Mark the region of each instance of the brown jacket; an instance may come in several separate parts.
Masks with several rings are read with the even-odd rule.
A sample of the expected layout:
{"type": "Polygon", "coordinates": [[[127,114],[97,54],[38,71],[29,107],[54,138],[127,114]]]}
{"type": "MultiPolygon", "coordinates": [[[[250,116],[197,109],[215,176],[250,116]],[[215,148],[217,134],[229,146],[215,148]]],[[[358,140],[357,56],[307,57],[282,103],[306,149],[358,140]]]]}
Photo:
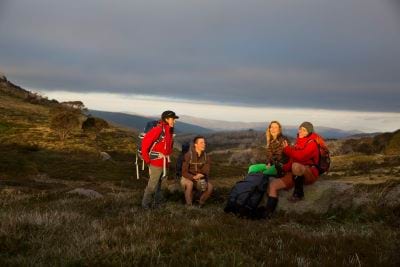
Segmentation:
{"type": "Polygon", "coordinates": [[[288,138],[282,135],[279,135],[276,140],[272,140],[267,148],[267,163],[274,164],[277,162],[284,164],[288,161],[288,157],[283,153],[283,141],[287,140],[288,144],[289,142],[288,138]]]}
{"type": "Polygon", "coordinates": [[[210,165],[211,161],[209,156],[208,156],[206,152],[202,152],[200,156],[199,157],[195,150],[193,147],[185,154],[182,165],[182,176],[188,179],[193,180],[193,178],[196,174],[200,173],[204,175],[206,179],[208,179],[210,170],[210,165]]]}

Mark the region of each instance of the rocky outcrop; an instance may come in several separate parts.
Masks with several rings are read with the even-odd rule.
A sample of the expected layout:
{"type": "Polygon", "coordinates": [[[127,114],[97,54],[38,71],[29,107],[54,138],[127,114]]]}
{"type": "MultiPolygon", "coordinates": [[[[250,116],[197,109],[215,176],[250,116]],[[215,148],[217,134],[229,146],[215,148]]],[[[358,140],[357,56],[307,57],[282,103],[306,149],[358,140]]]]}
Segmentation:
{"type": "Polygon", "coordinates": [[[400,204],[400,184],[395,180],[379,181],[374,184],[363,181],[350,180],[346,181],[340,180],[321,180],[312,185],[304,187],[305,195],[305,199],[295,203],[289,202],[288,199],[291,195],[293,191],[282,191],[280,195],[279,209],[287,212],[304,213],[309,212],[321,214],[325,213],[331,209],[357,209],[373,205],[380,207],[398,207],[400,204]]]}
{"type": "Polygon", "coordinates": [[[1,72],[0,73],[0,80],[7,81],[7,79],[5,75],[1,72]]]}

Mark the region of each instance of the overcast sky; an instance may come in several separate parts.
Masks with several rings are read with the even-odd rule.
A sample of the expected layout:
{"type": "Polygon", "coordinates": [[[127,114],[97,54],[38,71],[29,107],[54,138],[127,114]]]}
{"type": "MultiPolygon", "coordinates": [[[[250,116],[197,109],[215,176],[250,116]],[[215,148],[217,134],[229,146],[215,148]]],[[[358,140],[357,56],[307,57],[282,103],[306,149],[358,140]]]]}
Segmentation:
{"type": "MultiPolygon", "coordinates": [[[[155,0],[128,0],[124,1],[94,0],[65,1],[43,0],[0,0],[0,69],[9,79],[26,88],[34,88],[44,92],[107,93],[122,97],[127,96],[171,97],[176,100],[203,101],[226,105],[258,108],[292,109],[382,112],[392,114],[400,127],[400,10],[399,0],[155,0]]],[[[126,107],[125,110],[144,114],[149,112],[126,107]]],[[[225,112],[222,106],[220,116],[225,112]]]]}

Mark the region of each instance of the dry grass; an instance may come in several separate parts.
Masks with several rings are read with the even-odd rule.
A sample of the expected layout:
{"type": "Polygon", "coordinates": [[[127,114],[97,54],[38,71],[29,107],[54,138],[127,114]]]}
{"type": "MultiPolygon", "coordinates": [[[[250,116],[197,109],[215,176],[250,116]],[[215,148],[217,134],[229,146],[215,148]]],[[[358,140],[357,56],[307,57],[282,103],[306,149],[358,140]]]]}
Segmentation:
{"type": "MultiPolygon", "coordinates": [[[[0,264],[5,265],[78,265],[128,265],[141,266],[145,265],[172,266],[180,265],[195,266],[263,266],[299,265],[304,266],[351,266],[370,265],[396,266],[399,262],[398,253],[400,236],[399,225],[389,224],[376,217],[364,218],[361,222],[346,214],[335,213],[336,217],[332,219],[332,215],[300,215],[281,214],[271,221],[250,221],[237,218],[222,212],[222,203],[215,200],[203,209],[186,209],[180,201],[169,200],[163,210],[143,211],[139,206],[142,189],[130,189],[125,186],[121,187],[115,185],[102,187],[104,199],[91,199],[65,194],[65,187],[25,193],[12,192],[0,194],[0,264]]],[[[71,186],[66,181],[66,187],[71,186]]]]}

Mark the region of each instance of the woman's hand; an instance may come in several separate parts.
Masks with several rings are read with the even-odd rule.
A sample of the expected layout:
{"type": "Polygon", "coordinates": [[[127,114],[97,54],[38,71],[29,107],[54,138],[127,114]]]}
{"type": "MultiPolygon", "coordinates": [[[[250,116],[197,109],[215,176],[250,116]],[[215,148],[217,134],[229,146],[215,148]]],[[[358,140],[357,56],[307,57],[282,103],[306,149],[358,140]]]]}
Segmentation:
{"type": "Polygon", "coordinates": [[[284,148],[288,146],[288,143],[285,139],[283,142],[283,146],[284,148]]]}

